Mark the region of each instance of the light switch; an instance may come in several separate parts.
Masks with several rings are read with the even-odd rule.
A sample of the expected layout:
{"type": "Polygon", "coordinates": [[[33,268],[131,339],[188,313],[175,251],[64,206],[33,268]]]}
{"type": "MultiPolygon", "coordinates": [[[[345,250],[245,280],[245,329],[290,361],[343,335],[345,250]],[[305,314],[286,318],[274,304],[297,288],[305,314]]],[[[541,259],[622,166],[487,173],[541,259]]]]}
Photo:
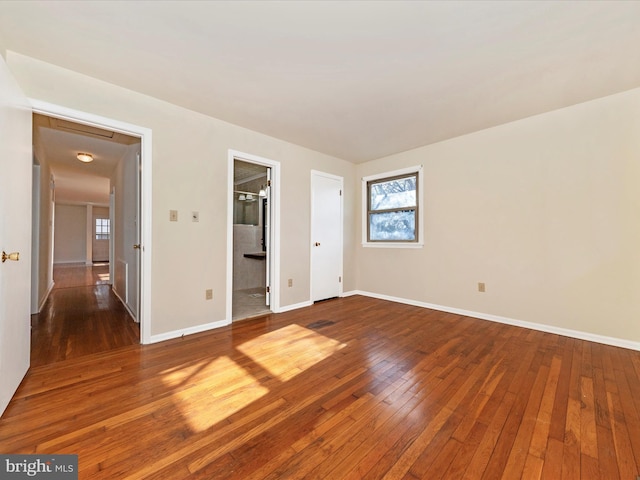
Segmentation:
{"type": "Polygon", "coordinates": [[[195,222],[199,222],[199,212],[195,211],[193,211],[192,214],[192,221],[195,222]]]}
{"type": "Polygon", "coordinates": [[[176,210],[170,210],[170,221],[175,222],[179,221],[178,220],[178,211],[176,210]]]}

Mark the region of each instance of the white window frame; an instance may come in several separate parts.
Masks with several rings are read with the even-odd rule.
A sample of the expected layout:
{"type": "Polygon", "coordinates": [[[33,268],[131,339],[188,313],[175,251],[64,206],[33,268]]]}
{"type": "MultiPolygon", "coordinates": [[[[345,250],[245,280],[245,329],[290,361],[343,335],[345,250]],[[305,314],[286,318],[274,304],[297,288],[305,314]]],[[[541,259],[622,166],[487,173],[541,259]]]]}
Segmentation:
{"type": "Polygon", "coordinates": [[[362,221],[362,247],[385,248],[422,248],[424,245],[424,219],[423,197],[424,193],[423,166],[420,165],[363,177],[361,189],[362,193],[361,213],[362,221]],[[368,182],[396,176],[407,175],[410,174],[417,174],[418,180],[417,210],[418,236],[417,241],[406,241],[382,242],[378,241],[372,242],[368,241],[367,235],[368,229],[368,190],[367,186],[368,182]]]}

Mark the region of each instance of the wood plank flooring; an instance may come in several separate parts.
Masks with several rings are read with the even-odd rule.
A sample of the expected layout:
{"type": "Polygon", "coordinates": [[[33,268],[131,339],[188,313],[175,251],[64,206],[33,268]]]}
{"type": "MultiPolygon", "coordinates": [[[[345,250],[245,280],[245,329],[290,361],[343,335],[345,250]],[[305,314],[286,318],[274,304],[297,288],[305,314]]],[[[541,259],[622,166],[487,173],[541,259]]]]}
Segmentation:
{"type": "Polygon", "coordinates": [[[216,330],[148,346],[132,345],[32,368],[0,421],[0,453],[78,453],[81,479],[520,479],[607,479],[635,480],[640,471],[640,352],[374,299],[356,296],[324,302],[303,309],[246,321],[216,330]]]}
{"type": "Polygon", "coordinates": [[[139,343],[139,328],[108,285],[109,271],[109,264],[88,265],[80,264],[54,265],[54,288],[40,313],[32,316],[31,323],[31,366],[35,367],[67,359],[139,343]]]}

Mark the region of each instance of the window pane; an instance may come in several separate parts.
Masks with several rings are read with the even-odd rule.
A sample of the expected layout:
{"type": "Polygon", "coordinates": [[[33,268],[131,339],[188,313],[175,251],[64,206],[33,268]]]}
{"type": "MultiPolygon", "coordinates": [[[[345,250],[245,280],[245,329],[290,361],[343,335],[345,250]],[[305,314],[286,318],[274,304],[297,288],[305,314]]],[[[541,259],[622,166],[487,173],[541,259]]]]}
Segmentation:
{"type": "Polygon", "coordinates": [[[96,224],[95,231],[96,233],[95,238],[98,240],[108,240],[110,235],[110,219],[99,219],[101,218],[95,220],[96,224]]]}
{"type": "Polygon", "coordinates": [[[370,183],[370,210],[381,210],[416,206],[416,175],[394,179],[377,183],[370,183]]]}
{"type": "Polygon", "coordinates": [[[415,210],[406,210],[402,211],[381,213],[371,213],[369,219],[370,224],[369,241],[416,241],[415,214],[415,210]]]}

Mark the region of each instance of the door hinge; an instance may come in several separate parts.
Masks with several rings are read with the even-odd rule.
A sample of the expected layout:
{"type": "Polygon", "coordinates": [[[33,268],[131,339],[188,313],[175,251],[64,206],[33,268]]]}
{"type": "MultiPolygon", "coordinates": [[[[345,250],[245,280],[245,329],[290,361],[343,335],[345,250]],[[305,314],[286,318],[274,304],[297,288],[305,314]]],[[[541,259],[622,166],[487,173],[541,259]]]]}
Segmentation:
{"type": "Polygon", "coordinates": [[[340,188],[339,192],[339,195],[342,196],[342,190],[340,188]]]}
{"type": "Polygon", "coordinates": [[[266,293],[270,293],[270,288],[268,285],[266,288],[266,293]]]}
{"type": "Polygon", "coordinates": [[[268,180],[267,183],[267,187],[270,187],[271,185],[271,180],[268,180]]]}
{"type": "Polygon", "coordinates": [[[339,283],[343,282],[342,281],[342,277],[340,275],[339,277],[339,283]]]}

